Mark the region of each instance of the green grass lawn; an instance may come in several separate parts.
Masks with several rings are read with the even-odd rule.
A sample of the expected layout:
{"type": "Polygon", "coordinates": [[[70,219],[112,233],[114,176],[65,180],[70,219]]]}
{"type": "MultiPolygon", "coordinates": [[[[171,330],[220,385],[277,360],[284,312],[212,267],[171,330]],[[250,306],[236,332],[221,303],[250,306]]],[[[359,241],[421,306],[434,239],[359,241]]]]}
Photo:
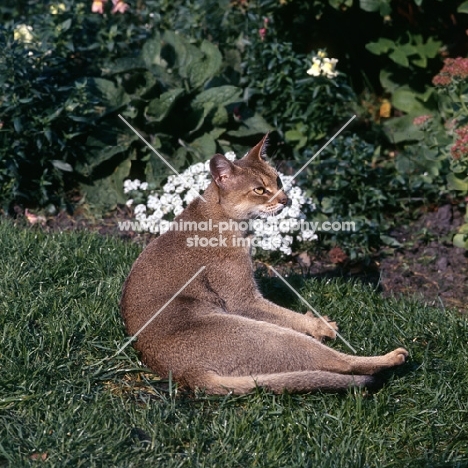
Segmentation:
{"type": "MultiPolygon", "coordinates": [[[[127,242],[86,233],[43,234],[40,230],[16,228],[7,222],[0,222],[0,343],[0,466],[115,467],[413,467],[468,467],[468,320],[455,312],[423,306],[413,301],[384,299],[366,287],[355,284],[307,281],[301,285],[301,294],[321,311],[337,320],[342,334],[362,355],[380,354],[402,345],[410,351],[410,361],[392,374],[384,388],[372,394],[354,389],[345,394],[273,395],[261,391],[245,397],[214,397],[186,394],[144,370],[131,345],[118,355],[114,354],[127,341],[119,315],[118,302],[123,282],[140,248],[127,242]]],[[[288,303],[292,297],[274,280],[263,280],[264,289],[270,297],[278,296],[288,303]]],[[[291,299],[290,307],[301,310],[297,299],[291,299]]],[[[347,347],[338,341],[332,345],[345,351],[347,347]]]]}

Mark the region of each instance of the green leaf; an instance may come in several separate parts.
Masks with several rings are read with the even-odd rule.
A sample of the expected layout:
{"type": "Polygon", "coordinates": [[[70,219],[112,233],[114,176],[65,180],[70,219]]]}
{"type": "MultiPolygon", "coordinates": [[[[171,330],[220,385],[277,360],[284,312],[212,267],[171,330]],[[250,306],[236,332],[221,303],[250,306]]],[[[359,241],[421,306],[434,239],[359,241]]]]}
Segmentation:
{"type": "Polygon", "coordinates": [[[386,53],[390,50],[395,48],[396,46],[394,42],[386,38],[378,38],[380,39],[376,42],[371,42],[365,45],[366,49],[370,51],[370,52],[374,54],[379,55],[386,53]]]}
{"type": "Polygon", "coordinates": [[[285,139],[288,141],[294,142],[295,141],[300,141],[304,136],[304,134],[297,130],[293,129],[285,132],[285,139]]]}
{"type": "Polygon", "coordinates": [[[216,153],[216,143],[212,135],[208,134],[205,134],[193,141],[190,146],[198,152],[202,158],[209,158],[216,153]]]}
{"type": "MultiPolygon", "coordinates": [[[[93,152],[94,155],[92,159],[89,161],[88,166],[94,172],[97,167],[101,164],[109,160],[116,155],[123,152],[127,151],[127,146],[123,145],[113,145],[111,146],[105,146],[100,149],[93,152]]],[[[88,140],[89,145],[93,145],[92,139],[88,140]]]]}
{"type": "Polygon", "coordinates": [[[380,234],[380,238],[383,243],[384,244],[393,247],[399,247],[402,245],[398,240],[393,237],[386,235],[380,234]]]}
{"type": "Polygon", "coordinates": [[[334,206],[333,199],[329,197],[323,197],[320,203],[321,211],[324,213],[333,213],[334,209],[334,206]]]}
{"type": "Polygon", "coordinates": [[[468,178],[462,179],[458,177],[453,173],[448,173],[447,176],[448,187],[455,190],[464,191],[468,191],[468,178]]]}
{"type": "Polygon", "coordinates": [[[429,86],[428,86],[424,93],[420,94],[418,92],[418,98],[423,102],[427,103],[431,100],[430,99],[437,95],[437,93],[433,87],[429,86]]]}
{"type": "Polygon", "coordinates": [[[380,15],[383,16],[389,15],[391,13],[390,0],[359,0],[359,4],[361,9],[368,12],[380,12],[380,15]]]}
{"type": "Polygon", "coordinates": [[[112,108],[120,107],[126,104],[130,101],[130,97],[126,94],[124,89],[120,86],[116,86],[112,81],[102,78],[92,78],[88,81],[91,88],[95,93],[99,94],[106,104],[112,108]]]}
{"type": "Polygon", "coordinates": [[[415,116],[410,115],[406,115],[402,117],[397,117],[389,119],[384,123],[384,128],[385,132],[389,139],[392,143],[397,144],[406,141],[416,141],[421,140],[424,136],[420,129],[414,126],[412,122],[415,116]]]}
{"type": "Polygon", "coordinates": [[[74,164],[74,170],[85,177],[102,177],[102,167],[107,174],[117,166],[123,158],[129,147],[133,141],[139,140],[139,137],[127,128],[121,128],[120,123],[114,122],[108,122],[107,126],[103,128],[103,123],[93,134],[89,136],[86,142],[87,154],[84,160],[74,164]],[[118,133],[120,129],[123,133],[118,133]],[[115,156],[116,160],[112,160],[115,156]]]}
{"type": "Polygon", "coordinates": [[[396,63],[404,67],[409,67],[409,63],[407,55],[401,50],[399,49],[395,49],[390,55],[389,53],[389,58],[395,62],[396,63]]]}
{"type": "MultiPolygon", "coordinates": [[[[151,151],[150,151],[145,158],[147,163],[145,167],[145,175],[146,181],[151,182],[155,182],[158,187],[161,184],[163,180],[165,180],[169,174],[172,174],[171,170],[167,167],[163,161],[151,151]]],[[[170,161],[171,165],[178,169],[179,169],[178,165],[175,160],[176,158],[176,154],[171,155],[170,161]]],[[[184,161],[186,158],[187,150],[181,146],[175,153],[183,153],[184,161]]]]}
{"type": "Polygon", "coordinates": [[[457,11],[459,13],[468,13],[468,1],[466,1],[461,4],[461,5],[458,6],[457,11]]]}
{"type": "Polygon", "coordinates": [[[118,204],[124,204],[126,201],[126,197],[123,191],[123,181],[129,176],[131,165],[130,159],[126,159],[116,168],[110,176],[97,180],[92,185],[82,184],[81,187],[86,196],[87,202],[96,207],[102,209],[113,209],[118,204]]]}
{"type": "Polygon", "coordinates": [[[14,128],[17,133],[21,133],[23,129],[23,124],[22,126],[21,118],[19,117],[15,117],[13,120],[13,122],[14,128]]]}
{"type": "Polygon", "coordinates": [[[210,113],[215,106],[210,102],[204,103],[203,109],[194,109],[190,114],[188,118],[189,122],[195,126],[191,129],[189,133],[191,134],[195,132],[200,129],[204,122],[206,118],[210,113]]]}
{"type": "Polygon", "coordinates": [[[379,11],[380,5],[380,1],[378,0],[359,0],[360,8],[364,10],[364,11],[371,12],[379,11]]]}
{"type": "Polygon", "coordinates": [[[62,171],[69,172],[73,172],[73,167],[69,164],[63,161],[59,160],[52,160],[51,162],[55,168],[56,168],[62,171]]]}
{"type": "Polygon", "coordinates": [[[379,79],[380,77],[380,82],[383,88],[393,93],[396,89],[398,89],[400,85],[393,81],[392,81],[390,72],[386,70],[382,69],[380,72],[379,79]]]}
{"type": "Polygon", "coordinates": [[[118,59],[112,64],[108,70],[108,74],[117,74],[124,73],[130,71],[135,71],[141,69],[145,69],[146,67],[145,61],[140,57],[136,58],[122,58],[118,59]]]}
{"type": "Polygon", "coordinates": [[[423,113],[427,110],[423,104],[418,100],[417,95],[414,91],[408,88],[403,87],[396,90],[392,95],[391,101],[394,107],[406,113],[423,113]]]}
{"type": "Polygon", "coordinates": [[[218,106],[214,114],[211,122],[215,127],[219,127],[227,124],[229,120],[229,116],[225,106],[218,106]]]}
{"type": "Polygon", "coordinates": [[[461,248],[468,249],[468,235],[466,234],[456,234],[453,239],[453,245],[456,247],[461,248]]]}
{"type": "Polygon", "coordinates": [[[404,174],[409,174],[413,172],[414,170],[414,164],[412,160],[403,153],[402,154],[398,154],[395,160],[395,166],[399,173],[404,174]]]}
{"type": "Polygon", "coordinates": [[[151,116],[151,121],[161,122],[168,114],[173,107],[179,97],[183,95],[185,91],[181,88],[176,88],[161,94],[160,98],[153,99],[149,104],[147,108],[147,114],[151,116]]]}
{"type": "Polygon", "coordinates": [[[225,106],[232,103],[238,102],[241,100],[240,97],[241,89],[237,87],[229,85],[222,85],[224,86],[214,87],[203,91],[196,96],[191,105],[195,108],[199,108],[203,107],[207,103],[211,103],[216,106],[224,105],[225,106]]]}
{"type": "Polygon", "coordinates": [[[423,51],[424,54],[429,58],[435,58],[439,52],[439,51],[442,46],[442,42],[434,40],[432,37],[429,37],[426,43],[422,45],[423,51]]]}
{"type": "Polygon", "coordinates": [[[255,115],[243,121],[242,122],[242,126],[237,130],[228,132],[228,135],[235,137],[243,137],[261,134],[266,134],[274,129],[267,123],[263,117],[256,113],[255,115]]]}
{"type": "Polygon", "coordinates": [[[399,50],[404,54],[407,56],[409,56],[417,54],[418,52],[417,48],[411,44],[407,43],[399,46],[398,45],[398,50],[399,50]]]}
{"type": "Polygon", "coordinates": [[[352,7],[353,1],[354,0],[329,0],[329,3],[331,7],[338,10],[344,6],[349,8],[352,7]]]}
{"type": "Polygon", "coordinates": [[[383,53],[387,52],[387,50],[383,50],[379,43],[377,42],[373,42],[366,44],[365,47],[367,50],[376,55],[379,55],[383,53]]]}
{"type": "Polygon", "coordinates": [[[427,58],[422,56],[416,59],[412,59],[411,62],[415,65],[421,68],[426,68],[427,66],[427,58]]]}
{"type": "Polygon", "coordinates": [[[213,44],[206,40],[200,45],[200,50],[203,54],[202,58],[191,62],[187,69],[188,76],[191,86],[195,87],[199,87],[215,76],[219,71],[222,65],[222,56],[218,48],[213,44]]]}
{"type": "Polygon", "coordinates": [[[177,69],[181,77],[187,78],[187,69],[192,60],[198,60],[202,55],[196,47],[188,43],[181,35],[177,34],[173,31],[165,31],[165,32],[162,38],[164,54],[168,62],[168,65],[177,69]]]}
{"type": "Polygon", "coordinates": [[[161,39],[159,35],[154,38],[150,39],[145,42],[142,48],[141,53],[141,57],[148,69],[149,68],[154,65],[161,65],[161,59],[160,55],[161,51],[161,39]]]}
{"type": "MultiPolygon", "coordinates": [[[[463,234],[468,235],[468,223],[464,223],[466,224],[461,225],[458,232],[459,234],[463,234]]],[[[466,216],[465,219],[466,221],[466,216]]]]}
{"type": "Polygon", "coordinates": [[[72,22],[71,18],[68,19],[61,23],[60,28],[63,31],[68,31],[66,30],[70,29],[72,22]]]}

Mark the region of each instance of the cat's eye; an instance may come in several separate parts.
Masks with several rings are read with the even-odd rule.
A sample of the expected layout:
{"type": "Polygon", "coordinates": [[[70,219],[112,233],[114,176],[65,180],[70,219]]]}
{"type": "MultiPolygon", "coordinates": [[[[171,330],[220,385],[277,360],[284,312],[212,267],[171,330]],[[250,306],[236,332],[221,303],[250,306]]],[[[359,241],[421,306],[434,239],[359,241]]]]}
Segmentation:
{"type": "Polygon", "coordinates": [[[253,190],[256,194],[261,195],[265,194],[267,190],[263,187],[256,187],[258,188],[254,188],[253,190]]]}

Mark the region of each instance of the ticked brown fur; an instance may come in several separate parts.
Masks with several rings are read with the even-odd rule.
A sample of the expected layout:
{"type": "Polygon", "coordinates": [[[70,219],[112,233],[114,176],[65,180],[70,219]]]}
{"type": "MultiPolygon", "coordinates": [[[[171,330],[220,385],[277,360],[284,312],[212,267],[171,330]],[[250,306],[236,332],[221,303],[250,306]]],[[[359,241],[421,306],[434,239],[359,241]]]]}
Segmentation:
{"type": "Polygon", "coordinates": [[[354,385],[360,386],[373,385],[372,375],[382,370],[404,363],[408,353],[401,347],[382,356],[364,357],[342,354],[319,342],[325,337],[335,339],[337,324],[280,307],[262,297],[254,280],[249,248],[235,245],[231,242],[246,235],[233,229],[222,234],[226,239],[226,246],[210,247],[188,246],[195,235],[215,238],[220,235],[216,227],[220,222],[239,221],[279,212],[288,200],[282,190],[271,200],[281,187],[276,171],[265,160],[267,136],[242,159],[230,163],[223,155],[216,155],[209,161],[213,180],[201,198],[195,199],[175,220],[202,222],[212,220],[213,232],[171,230],[152,241],[135,262],[123,288],[121,311],[129,335],[135,335],[157,314],[155,318],[138,335],[135,345],[144,363],[162,377],[172,374],[174,380],[193,389],[198,388],[212,394],[247,393],[260,386],[275,392],[305,392],[317,390],[342,390],[354,385]],[[205,267],[197,277],[174,298],[173,297],[201,267],[205,267]]]}

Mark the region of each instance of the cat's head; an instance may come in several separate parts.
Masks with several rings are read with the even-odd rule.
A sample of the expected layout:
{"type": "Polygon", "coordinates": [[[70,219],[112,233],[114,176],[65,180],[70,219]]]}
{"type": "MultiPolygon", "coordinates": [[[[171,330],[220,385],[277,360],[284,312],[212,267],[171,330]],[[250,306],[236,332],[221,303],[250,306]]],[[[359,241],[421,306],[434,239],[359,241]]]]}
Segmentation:
{"type": "Polygon", "coordinates": [[[286,204],[288,199],[282,189],[281,181],[276,170],[266,162],[267,151],[269,143],[268,134],[241,159],[233,162],[229,161],[226,157],[218,153],[210,160],[210,168],[213,179],[218,189],[219,201],[226,213],[233,219],[247,219],[276,215],[286,204]]]}

